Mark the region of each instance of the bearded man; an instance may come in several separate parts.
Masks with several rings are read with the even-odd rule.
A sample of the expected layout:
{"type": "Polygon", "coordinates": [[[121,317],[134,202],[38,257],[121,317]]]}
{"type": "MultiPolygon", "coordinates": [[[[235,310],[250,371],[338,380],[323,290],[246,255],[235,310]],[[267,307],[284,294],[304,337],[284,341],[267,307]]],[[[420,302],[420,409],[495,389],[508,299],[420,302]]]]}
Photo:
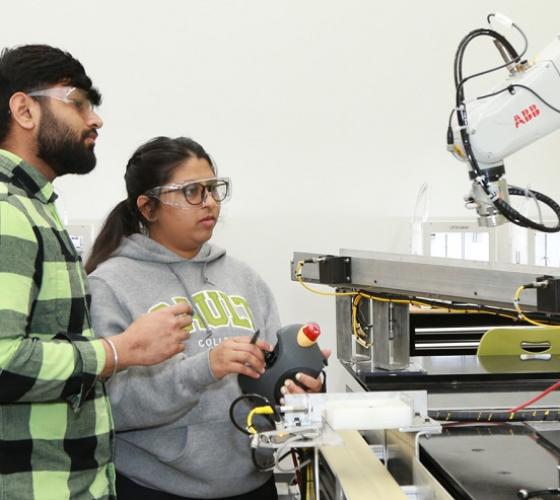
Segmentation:
{"type": "Polygon", "coordinates": [[[190,305],[180,304],[141,317],[122,333],[109,340],[94,338],[89,312],[90,297],[81,261],[61,221],[54,204],[56,197],[52,182],[58,175],[84,174],[96,167],[95,142],[103,123],[95,108],[102,99],[80,63],[65,51],[45,45],[27,45],[3,50],[0,56],[0,498],[8,500],[114,499],[114,473],[112,454],[114,431],[103,379],[133,365],[149,365],[161,362],[182,351],[188,334],[185,330],[192,320],[190,305]]]}

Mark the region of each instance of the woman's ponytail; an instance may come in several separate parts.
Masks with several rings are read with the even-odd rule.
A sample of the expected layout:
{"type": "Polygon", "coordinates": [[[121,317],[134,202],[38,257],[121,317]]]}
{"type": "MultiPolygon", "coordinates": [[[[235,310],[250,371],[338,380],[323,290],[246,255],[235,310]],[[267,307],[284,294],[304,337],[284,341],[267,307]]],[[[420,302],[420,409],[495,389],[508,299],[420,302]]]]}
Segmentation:
{"type": "Polygon", "coordinates": [[[141,225],[137,213],[131,209],[128,200],[126,199],[116,205],[107,217],[99,234],[95,240],[91,253],[85,265],[86,274],[91,274],[100,264],[109,258],[120,245],[123,238],[130,235],[141,231],[141,225]]]}

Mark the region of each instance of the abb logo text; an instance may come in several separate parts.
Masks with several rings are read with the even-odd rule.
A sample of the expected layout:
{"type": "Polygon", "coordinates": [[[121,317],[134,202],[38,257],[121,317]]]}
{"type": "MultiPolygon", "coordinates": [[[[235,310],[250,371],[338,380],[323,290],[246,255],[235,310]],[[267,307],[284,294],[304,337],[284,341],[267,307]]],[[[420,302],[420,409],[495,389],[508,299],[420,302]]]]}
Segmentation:
{"type": "Polygon", "coordinates": [[[540,110],[536,104],[532,104],[527,108],[523,109],[520,114],[514,115],[514,120],[515,128],[519,128],[519,126],[525,124],[540,115],[540,110]]]}

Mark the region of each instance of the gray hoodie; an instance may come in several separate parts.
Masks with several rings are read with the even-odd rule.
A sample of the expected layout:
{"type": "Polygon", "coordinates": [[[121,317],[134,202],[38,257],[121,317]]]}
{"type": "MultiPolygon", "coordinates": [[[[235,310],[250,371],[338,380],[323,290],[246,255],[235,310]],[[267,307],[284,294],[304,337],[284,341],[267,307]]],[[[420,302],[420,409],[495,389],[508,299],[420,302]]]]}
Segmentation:
{"type": "MultiPolygon", "coordinates": [[[[209,350],[227,337],[252,334],[258,327],[262,339],[274,344],[276,331],[280,326],[277,308],[269,288],[249,266],[227,255],[225,251],[207,243],[193,259],[185,260],[144,235],[135,234],[126,239],[114,255],[90,275],[93,326],[97,335],[108,336],[120,333],[141,314],[184,300],[194,301],[205,321],[195,311],[191,333],[184,353],[154,367],[135,367],[119,373],[108,384],[116,430],[116,468],[124,475],[144,486],[182,496],[201,498],[213,498],[243,494],[257,488],[269,479],[269,474],[257,471],[251,460],[249,438],[231,425],[228,413],[232,401],[241,394],[236,375],[228,375],[218,382],[209,367],[209,350]]],[[[248,410],[239,404],[241,413],[248,410]]]]}

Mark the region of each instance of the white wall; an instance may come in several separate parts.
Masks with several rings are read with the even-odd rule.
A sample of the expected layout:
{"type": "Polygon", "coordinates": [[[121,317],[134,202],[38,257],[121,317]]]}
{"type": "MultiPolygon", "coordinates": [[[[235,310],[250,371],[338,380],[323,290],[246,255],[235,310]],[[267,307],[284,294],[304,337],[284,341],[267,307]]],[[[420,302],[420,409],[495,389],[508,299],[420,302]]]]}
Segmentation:
{"type": "MultiPolygon", "coordinates": [[[[140,143],[155,135],[189,135],[201,142],[214,157],[222,173],[234,178],[234,197],[226,207],[215,240],[254,265],[276,291],[284,322],[317,319],[328,333],[327,343],[333,343],[334,300],[314,297],[289,281],[289,260],[293,250],[336,252],[339,247],[405,252],[409,249],[409,224],[417,192],[423,182],[429,183],[431,216],[465,216],[461,196],[469,190],[465,166],[455,161],[445,150],[446,121],[453,102],[452,62],[457,44],[468,31],[483,25],[488,12],[501,11],[513,18],[528,33],[531,54],[543,47],[560,31],[560,3],[543,0],[456,1],[290,0],[279,1],[251,0],[161,0],[157,2],[133,0],[85,2],[35,0],[3,3],[2,45],[43,42],[63,47],[80,59],[105,96],[100,112],[105,121],[98,143],[99,167],[85,179],[72,177],[57,180],[70,219],[100,220],[124,194],[122,175],[127,158],[140,143]]],[[[560,186],[556,181],[560,137],[558,133],[513,156],[507,164],[509,179],[560,199],[560,186]]],[[[465,73],[501,62],[491,42],[476,42],[467,56],[465,73]]]]}

